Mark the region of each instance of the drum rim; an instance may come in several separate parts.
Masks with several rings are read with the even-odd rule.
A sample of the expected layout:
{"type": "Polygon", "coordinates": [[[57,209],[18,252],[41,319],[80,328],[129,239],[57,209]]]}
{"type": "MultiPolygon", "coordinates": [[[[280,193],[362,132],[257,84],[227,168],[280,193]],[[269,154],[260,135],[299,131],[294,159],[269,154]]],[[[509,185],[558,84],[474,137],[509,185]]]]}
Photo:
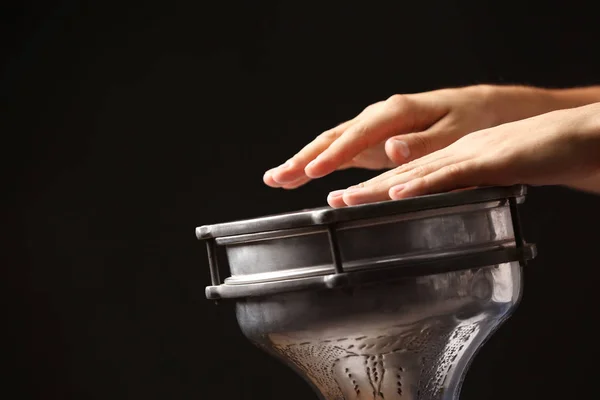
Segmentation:
{"type": "Polygon", "coordinates": [[[527,193],[527,185],[515,185],[511,186],[501,186],[483,187],[453,192],[426,195],[407,199],[386,201],[347,207],[339,208],[323,207],[235,221],[201,226],[196,228],[196,235],[199,240],[206,240],[229,236],[233,236],[278,230],[296,229],[306,227],[327,225],[342,222],[383,217],[390,215],[406,214],[430,209],[441,208],[514,198],[523,199],[527,193]]]}
{"type": "Polygon", "coordinates": [[[474,252],[460,256],[430,260],[415,264],[408,264],[399,267],[391,266],[383,268],[362,269],[358,271],[309,276],[293,279],[232,285],[225,283],[205,287],[205,297],[210,300],[237,300],[245,298],[262,297],[311,290],[351,289],[366,285],[384,282],[388,283],[412,277],[490,268],[503,264],[518,262],[521,268],[537,256],[537,247],[533,244],[525,244],[517,246],[499,247],[493,250],[474,252]]]}

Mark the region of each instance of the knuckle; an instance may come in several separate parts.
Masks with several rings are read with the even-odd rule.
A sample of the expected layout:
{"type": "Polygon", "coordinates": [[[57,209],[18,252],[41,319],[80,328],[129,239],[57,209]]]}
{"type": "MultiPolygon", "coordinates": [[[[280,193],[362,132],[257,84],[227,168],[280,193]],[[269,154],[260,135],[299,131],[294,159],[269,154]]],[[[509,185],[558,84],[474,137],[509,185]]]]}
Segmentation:
{"type": "Polygon", "coordinates": [[[368,134],[370,130],[368,125],[364,123],[359,123],[354,127],[353,132],[352,130],[354,136],[358,136],[360,137],[368,135],[368,134]]]}
{"type": "Polygon", "coordinates": [[[417,165],[419,166],[416,166],[410,171],[410,175],[415,178],[419,178],[424,176],[428,174],[430,169],[427,166],[423,165],[417,165]]]}
{"type": "Polygon", "coordinates": [[[324,132],[320,135],[321,138],[332,141],[338,138],[341,134],[341,129],[337,129],[337,126],[336,128],[330,129],[324,132]]]}
{"type": "Polygon", "coordinates": [[[415,111],[417,111],[417,107],[413,95],[406,95],[396,94],[389,97],[385,102],[386,106],[391,108],[395,113],[401,113],[405,119],[408,119],[407,126],[414,127],[415,123],[415,111]]]}
{"type": "Polygon", "coordinates": [[[417,165],[419,165],[418,164],[420,160],[418,159],[414,159],[409,162],[405,164],[406,167],[411,168],[417,165]]]}
{"type": "Polygon", "coordinates": [[[390,175],[393,173],[394,175],[401,174],[408,171],[409,169],[409,168],[408,164],[404,164],[397,167],[395,167],[389,175],[390,175]]]}
{"type": "Polygon", "coordinates": [[[375,184],[378,182],[375,180],[371,179],[366,181],[362,183],[361,182],[362,187],[370,186],[375,184]]]}
{"type": "Polygon", "coordinates": [[[391,96],[386,100],[386,104],[391,106],[398,107],[402,107],[406,105],[407,101],[408,101],[407,96],[399,94],[395,94],[391,96]]]}
{"type": "Polygon", "coordinates": [[[368,182],[363,182],[356,184],[349,187],[347,188],[350,189],[362,189],[366,186],[368,182]]]}
{"type": "Polygon", "coordinates": [[[397,174],[406,173],[412,170],[415,166],[417,160],[413,160],[409,162],[401,165],[393,169],[393,174],[397,174]]]}
{"type": "Polygon", "coordinates": [[[365,149],[371,146],[370,140],[369,136],[370,136],[371,129],[369,125],[364,123],[359,123],[353,127],[352,131],[348,131],[348,139],[352,141],[354,145],[352,146],[360,149],[365,149]]]}
{"type": "Polygon", "coordinates": [[[460,177],[464,172],[465,170],[465,166],[461,164],[451,164],[444,167],[443,171],[446,176],[451,179],[460,177]]]}
{"type": "Polygon", "coordinates": [[[373,110],[379,107],[383,102],[379,101],[381,102],[378,102],[371,104],[364,108],[361,114],[365,114],[368,113],[373,110]]]}

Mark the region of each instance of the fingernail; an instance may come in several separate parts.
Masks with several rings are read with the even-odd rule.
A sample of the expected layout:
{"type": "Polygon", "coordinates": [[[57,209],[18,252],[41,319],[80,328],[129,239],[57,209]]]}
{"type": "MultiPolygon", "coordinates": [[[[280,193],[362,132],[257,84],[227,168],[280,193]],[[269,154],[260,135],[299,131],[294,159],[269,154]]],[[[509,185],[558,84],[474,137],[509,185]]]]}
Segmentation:
{"type": "Polygon", "coordinates": [[[410,155],[410,150],[407,143],[405,141],[397,139],[393,139],[392,142],[393,146],[396,150],[398,152],[405,158],[408,158],[410,155]]]}
{"type": "Polygon", "coordinates": [[[406,186],[405,184],[402,184],[394,186],[389,190],[389,194],[392,199],[396,199],[399,197],[400,193],[400,192],[404,190],[406,186]]]}
{"type": "Polygon", "coordinates": [[[337,190],[329,193],[328,198],[336,198],[342,196],[344,194],[345,190],[337,190]]]}

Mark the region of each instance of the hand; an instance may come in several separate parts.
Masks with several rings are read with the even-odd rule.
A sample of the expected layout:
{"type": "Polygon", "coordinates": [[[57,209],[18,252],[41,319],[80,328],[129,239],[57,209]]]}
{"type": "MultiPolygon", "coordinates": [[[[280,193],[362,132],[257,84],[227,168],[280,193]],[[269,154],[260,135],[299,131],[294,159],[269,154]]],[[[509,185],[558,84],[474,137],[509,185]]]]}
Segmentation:
{"type": "Polygon", "coordinates": [[[478,186],[505,186],[517,184],[544,185],[571,185],[575,187],[598,177],[600,173],[600,103],[572,109],[557,111],[475,132],[461,138],[445,148],[391,170],[355,187],[331,193],[327,200],[333,208],[443,192],[478,186]]]}
{"type": "Polygon", "coordinates": [[[264,173],[264,182],[271,187],[296,188],[313,179],[325,176],[335,171],[353,167],[377,170],[391,168],[418,158],[445,147],[468,133],[550,111],[558,108],[560,102],[547,90],[526,87],[481,85],[462,88],[438,90],[424,93],[393,96],[387,100],[369,106],[355,118],[321,134],[283,165],[264,173]]]}

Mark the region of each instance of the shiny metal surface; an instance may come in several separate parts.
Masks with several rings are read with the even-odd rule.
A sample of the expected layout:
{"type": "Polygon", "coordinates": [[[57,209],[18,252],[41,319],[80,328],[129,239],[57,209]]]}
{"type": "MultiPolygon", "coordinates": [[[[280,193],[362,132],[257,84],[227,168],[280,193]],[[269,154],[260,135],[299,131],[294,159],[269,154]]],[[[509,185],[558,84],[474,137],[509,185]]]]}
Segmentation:
{"type": "Polygon", "coordinates": [[[332,210],[326,208],[197,228],[197,236],[207,244],[212,284],[205,290],[208,299],[235,301],[238,325],[250,341],[290,366],[310,384],[322,400],[453,400],[458,398],[462,381],[470,363],[477,351],[518,305],[522,292],[521,269],[535,254],[535,246],[525,243],[522,237],[517,207],[525,195],[525,188],[490,188],[332,210]],[[221,280],[225,264],[229,276],[221,280]]]}
{"type": "MultiPolygon", "coordinates": [[[[423,257],[434,257],[437,253],[457,252],[478,246],[503,245],[514,242],[514,238],[509,206],[507,203],[493,202],[430,210],[378,219],[343,223],[337,226],[337,237],[344,268],[368,268],[377,267],[379,262],[400,258],[409,259],[423,257]]],[[[289,230],[270,232],[267,239],[264,234],[247,235],[217,239],[217,243],[225,244],[232,278],[250,280],[257,274],[271,273],[272,278],[282,277],[294,270],[310,267],[328,266],[324,273],[333,273],[327,230],[317,226],[313,230],[304,229],[300,231],[289,230]]]]}
{"type": "Polygon", "coordinates": [[[351,290],[307,291],[244,299],[237,303],[237,319],[244,334],[255,344],[275,356],[294,369],[312,386],[323,400],[449,400],[458,398],[461,384],[470,362],[481,345],[510,314],[521,297],[521,266],[515,262],[473,270],[458,271],[434,275],[411,277],[393,282],[358,287],[351,290]]]}

